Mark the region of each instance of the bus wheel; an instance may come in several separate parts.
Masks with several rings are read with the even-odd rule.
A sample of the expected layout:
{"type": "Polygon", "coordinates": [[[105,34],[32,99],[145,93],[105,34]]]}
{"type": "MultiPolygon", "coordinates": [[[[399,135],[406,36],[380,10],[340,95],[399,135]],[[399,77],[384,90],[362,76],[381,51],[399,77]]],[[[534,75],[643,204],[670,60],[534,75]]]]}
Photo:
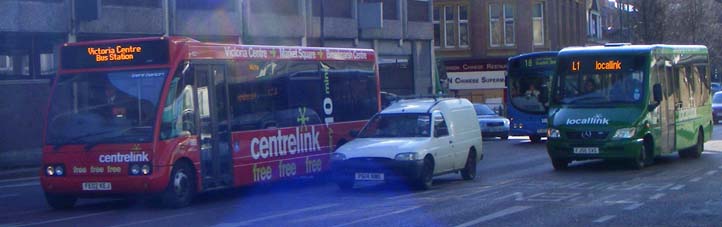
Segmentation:
{"type": "Polygon", "coordinates": [[[541,136],[540,136],[534,135],[536,136],[529,136],[531,142],[534,143],[539,143],[541,140],[541,136]]]}
{"type": "Polygon", "coordinates": [[[168,186],[162,196],[163,205],[170,208],[179,208],[189,205],[195,193],[195,174],[190,166],[184,162],[179,162],[174,165],[168,186]]]}
{"type": "Polygon", "coordinates": [[[508,140],[509,136],[510,135],[506,135],[499,138],[502,140],[508,140]]]}
{"type": "Polygon", "coordinates": [[[632,163],[632,168],[639,170],[643,169],[644,168],[646,163],[647,163],[647,155],[646,146],[644,145],[642,145],[640,149],[639,154],[637,157],[632,160],[631,165],[632,163]]]}
{"type": "Polygon", "coordinates": [[[429,159],[428,157],[424,159],[424,161],[420,176],[417,180],[416,185],[419,190],[427,190],[431,188],[433,183],[433,178],[434,164],[430,157],[429,159]]]}
{"type": "Polygon", "coordinates": [[[563,170],[567,169],[570,162],[571,161],[569,161],[565,159],[552,159],[552,164],[555,170],[563,170]]]}
{"type": "Polygon", "coordinates": [[[58,195],[50,194],[46,193],[45,195],[46,201],[52,208],[60,210],[73,208],[78,198],[71,196],[58,195]]]}
{"type": "Polygon", "coordinates": [[[689,152],[688,157],[696,159],[699,159],[704,149],[704,136],[702,131],[700,130],[698,134],[698,137],[697,142],[693,148],[689,150],[689,152]]]}
{"type": "Polygon", "coordinates": [[[467,159],[465,167],[461,172],[462,178],[465,180],[472,180],[475,179],[477,167],[476,169],[477,164],[477,160],[476,155],[474,150],[470,150],[467,159]]]}

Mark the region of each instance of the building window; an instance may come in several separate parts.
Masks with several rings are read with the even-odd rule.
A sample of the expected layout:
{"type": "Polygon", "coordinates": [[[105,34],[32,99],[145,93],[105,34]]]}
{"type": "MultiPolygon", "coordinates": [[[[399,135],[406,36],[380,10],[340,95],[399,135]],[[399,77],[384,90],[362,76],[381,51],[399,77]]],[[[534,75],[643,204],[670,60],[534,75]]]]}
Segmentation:
{"type": "Polygon", "coordinates": [[[594,38],[601,38],[601,30],[600,17],[597,12],[592,12],[590,13],[589,26],[589,37],[594,38]]]}
{"type": "Polygon", "coordinates": [[[514,46],[515,42],[515,37],[514,33],[515,29],[514,14],[514,6],[511,4],[506,4],[506,3],[503,5],[504,9],[504,45],[507,46],[514,46]]]}
{"type": "Polygon", "coordinates": [[[7,56],[0,55],[0,72],[5,71],[10,69],[10,58],[7,56]]]}
{"type": "Polygon", "coordinates": [[[490,46],[495,47],[496,47],[500,46],[501,42],[501,38],[502,34],[500,20],[499,4],[495,3],[491,3],[489,6],[489,26],[490,32],[489,30],[490,40],[490,46]]]}
{"type": "Polygon", "coordinates": [[[313,0],[312,5],[312,10],[313,16],[317,16],[317,17],[321,16],[321,4],[323,3],[324,10],[323,15],[325,17],[348,18],[352,17],[353,6],[351,1],[331,0],[313,0]]]}
{"type": "MultiPolygon", "coordinates": [[[[287,15],[299,15],[299,8],[298,1],[280,0],[255,0],[253,1],[247,1],[250,5],[250,11],[253,13],[264,14],[287,15]]],[[[176,1],[179,2],[185,2],[183,1],[176,1]]]]}
{"type": "Polygon", "coordinates": [[[407,4],[408,19],[409,21],[413,21],[428,22],[429,18],[428,11],[430,4],[428,1],[410,0],[409,0],[407,4]]]}
{"type": "Polygon", "coordinates": [[[433,10],[433,16],[434,36],[434,46],[438,48],[439,46],[440,48],[441,38],[441,32],[440,15],[440,11],[439,7],[434,7],[433,10]]]}
{"type": "Polygon", "coordinates": [[[448,48],[450,47],[454,47],[456,45],[455,32],[456,34],[454,23],[455,25],[455,20],[456,16],[455,15],[454,8],[451,6],[445,6],[444,9],[444,18],[445,20],[444,25],[445,37],[444,46],[448,48]]]}
{"type": "Polygon", "coordinates": [[[121,6],[134,7],[141,7],[160,8],[162,3],[158,0],[104,0],[102,1],[103,5],[121,6]]]}
{"type": "Polygon", "coordinates": [[[458,7],[459,11],[458,15],[459,15],[458,21],[459,33],[459,46],[462,47],[467,47],[469,46],[469,42],[468,11],[468,7],[463,5],[458,7]]]}
{"type": "Polygon", "coordinates": [[[533,41],[534,45],[538,46],[542,46],[545,44],[544,37],[545,33],[544,28],[544,3],[540,2],[534,4],[532,20],[533,28],[533,41]]]}

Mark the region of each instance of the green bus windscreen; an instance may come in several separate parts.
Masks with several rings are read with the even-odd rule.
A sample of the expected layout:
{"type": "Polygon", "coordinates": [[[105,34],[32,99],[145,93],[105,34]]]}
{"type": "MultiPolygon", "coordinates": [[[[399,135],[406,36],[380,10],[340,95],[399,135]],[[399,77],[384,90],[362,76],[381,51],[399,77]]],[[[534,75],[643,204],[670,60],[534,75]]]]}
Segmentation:
{"type": "Polygon", "coordinates": [[[169,45],[167,40],[154,40],[150,41],[104,44],[96,44],[76,46],[66,46],[62,48],[61,55],[61,69],[67,69],[98,68],[106,67],[127,66],[157,65],[160,64],[167,64],[169,60],[169,45]]]}

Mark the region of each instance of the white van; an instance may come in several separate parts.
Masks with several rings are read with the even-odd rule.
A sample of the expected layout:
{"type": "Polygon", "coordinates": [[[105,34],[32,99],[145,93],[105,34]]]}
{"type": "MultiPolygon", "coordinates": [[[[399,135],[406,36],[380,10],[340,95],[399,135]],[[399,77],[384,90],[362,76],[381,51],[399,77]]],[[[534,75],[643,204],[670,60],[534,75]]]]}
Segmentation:
{"type": "Polygon", "coordinates": [[[432,177],[447,173],[460,172],[464,180],[471,180],[475,178],[477,161],[483,158],[481,133],[472,103],[465,99],[448,98],[444,99],[418,99],[398,101],[374,116],[358,134],[355,139],[339,147],[331,156],[331,166],[334,178],[341,189],[351,189],[356,181],[385,181],[400,178],[408,181],[420,189],[429,189],[432,185],[432,177]]]}

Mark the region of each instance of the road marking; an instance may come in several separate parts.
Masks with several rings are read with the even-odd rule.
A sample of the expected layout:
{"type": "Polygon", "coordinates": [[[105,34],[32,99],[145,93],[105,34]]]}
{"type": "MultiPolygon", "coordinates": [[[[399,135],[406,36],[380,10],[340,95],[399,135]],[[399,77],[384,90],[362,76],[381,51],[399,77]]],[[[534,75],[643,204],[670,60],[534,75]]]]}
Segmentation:
{"type": "Polygon", "coordinates": [[[477,225],[477,224],[491,220],[508,215],[526,210],[530,208],[532,208],[532,206],[514,206],[509,208],[508,208],[479,218],[462,224],[455,226],[458,227],[465,227],[477,225]]]}
{"type": "Polygon", "coordinates": [[[18,178],[12,179],[0,180],[0,183],[14,182],[19,181],[23,181],[36,180],[40,178],[38,177],[27,177],[25,178],[18,178]]]}
{"type": "Polygon", "coordinates": [[[389,213],[382,214],[357,220],[350,222],[337,225],[335,225],[332,227],[346,226],[362,222],[387,216],[394,215],[405,212],[411,210],[417,209],[421,207],[422,206],[413,206],[415,207],[410,207],[405,209],[399,210],[389,213]]]}
{"type": "Polygon", "coordinates": [[[637,203],[633,204],[624,208],[624,210],[633,210],[638,208],[644,205],[644,203],[637,203]]]}
{"type": "Polygon", "coordinates": [[[30,186],[37,186],[41,184],[38,182],[28,182],[30,183],[25,183],[9,185],[0,186],[0,189],[9,188],[25,187],[30,186]]]}
{"type": "Polygon", "coordinates": [[[3,195],[0,195],[0,198],[6,198],[19,196],[19,194],[7,194],[3,195]]]}
{"type": "Polygon", "coordinates": [[[679,185],[675,186],[669,189],[674,190],[679,190],[685,187],[685,185],[679,185]]]}
{"type": "Polygon", "coordinates": [[[716,173],[718,172],[715,170],[711,170],[713,171],[709,171],[705,174],[707,175],[711,175],[710,176],[715,174],[716,173]]]}
{"type": "Polygon", "coordinates": [[[59,222],[77,219],[95,216],[111,213],[115,212],[117,211],[106,211],[104,212],[94,213],[83,215],[70,217],[64,218],[47,220],[45,221],[32,223],[22,224],[22,226],[44,225],[51,223],[59,222]]]}
{"type": "Polygon", "coordinates": [[[592,222],[596,223],[603,223],[616,217],[616,215],[606,215],[608,216],[604,216],[597,219],[592,222]]]}
{"type": "Polygon", "coordinates": [[[340,205],[338,204],[326,204],[322,205],[310,207],[290,211],[267,216],[238,222],[232,223],[222,223],[215,226],[236,226],[247,225],[255,222],[267,220],[290,215],[293,215],[309,211],[319,210],[328,208],[340,205]]]}
{"type": "Polygon", "coordinates": [[[697,182],[703,179],[701,178],[703,177],[696,177],[692,179],[691,178],[690,182],[697,182]]]}
{"type": "Polygon", "coordinates": [[[649,198],[651,200],[656,200],[664,196],[666,194],[664,193],[658,193],[654,195],[649,198]]]}
{"type": "Polygon", "coordinates": [[[430,190],[428,191],[423,192],[408,194],[400,195],[398,196],[388,197],[385,199],[402,199],[402,198],[418,196],[427,194],[435,192],[438,192],[434,190],[430,190]]]}

